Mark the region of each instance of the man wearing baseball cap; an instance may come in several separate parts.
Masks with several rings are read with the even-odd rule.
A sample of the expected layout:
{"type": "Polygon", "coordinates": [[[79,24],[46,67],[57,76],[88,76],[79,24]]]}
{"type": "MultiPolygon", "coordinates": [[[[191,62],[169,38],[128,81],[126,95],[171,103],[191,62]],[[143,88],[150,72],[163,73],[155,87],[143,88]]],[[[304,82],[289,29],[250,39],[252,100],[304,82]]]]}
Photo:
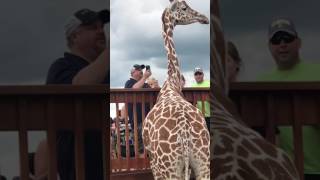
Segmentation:
{"type": "MultiPolygon", "coordinates": [[[[64,53],[64,56],[54,61],[49,70],[46,83],[49,84],[83,84],[87,85],[92,84],[109,84],[109,42],[106,42],[106,36],[103,28],[106,23],[109,23],[110,17],[108,9],[97,12],[89,9],[82,9],[75,12],[67,21],[64,27],[64,33],[69,51],[64,53]]],[[[84,152],[85,156],[85,169],[86,179],[94,179],[98,180],[103,179],[103,164],[101,132],[97,131],[92,131],[88,132],[85,132],[84,152]]],[[[61,180],[75,180],[74,137],[73,132],[61,130],[57,132],[57,156],[58,170],[61,180]]]]}
{"type": "Polygon", "coordinates": [[[69,50],[70,51],[64,53],[64,57],[57,59],[50,67],[47,78],[47,84],[91,84],[108,83],[109,79],[107,71],[109,64],[106,57],[109,57],[109,48],[108,50],[105,34],[103,28],[104,24],[109,22],[109,10],[104,10],[97,12],[87,9],[82,9],[75,12],[67,21],[64,27],[65,36],[69,50]]]}
{"type": "Polygon", "coordinates": [[[146,83],[145,83],[149,76],[151,76],[151,71],[146,70],[144,74],[143,71],[144,67],[145,69],[145,65],[141,64],[143,65],[134,64],[130,71],[131,78],[125,83],[125,88],[149,88],[148,84],[146,83]]]}
{"type": "MultiPolygon", "coordinates": [[[[300,56],[301,40],[292,21],[286,18],[278,18],[271,23],[269,27],[268,39],[269,49],[277,66],[272,71],[265,74],[258,78],[259,81],[279,81],[283,82],[286,81],[320,81],[320,64],[312,64],[304,62],[300,56]]],[[[320,153],[318,153],[320,146],[319,142],[320,136],[320,131],[319,127],[311,126],[303,126],[303,140],[304,162],[304,167],[305,179],[320,179],[320,153]]],[[[288,154],[293,155],[294,151],[292,131],[292,128],[287,126],[279,126],[280,133],[278,137],[280,147],[284,149],[288,154]]]]}
{"type": "MultiPolygon", "coordinates": [[[[204,80],[204,73],[202,68],[200,67],[196,67],[194,70],[194,76],[196,83],[192,84],[192,87],[210,87],[210,81],[208,80],[204,80]]],[[[210,122],[210,105],[208,101],[204,101],[204,114],[206,121],[208,129],[211,129],[209,128],[210,122]]],[[[202,101],[198,101],[197,103],[197,107],[201,112],[202,110],[202,101]]]]}
{"type": "MultiPolygon", "coordinates": [[[[146,66],[142,64],[141,65],[137,64],[134,64],[130,71],[131,78],[125,82],[125,88],[139,89],[140,88],[151,88],[146,82],[146,80],[150,77],[152,73],[151,73],[150,69],[146,69],[144,73],[143,74],[143,70],[146,66]]],[[[141,154],[143,153],[143,149],[142,132],[142,104],[140,103],[136,103],[137,120],[138,138],[139,153],[141,154]]],[[[128,110],[129,122],[131,125],[133,130],[134,128],[134,120],[133,103],[128,103],[128,110]]],[[[149,103],[146,103],[144,109],[145,107],[145,117],[150,110],[150,106],[149,103]]]]}

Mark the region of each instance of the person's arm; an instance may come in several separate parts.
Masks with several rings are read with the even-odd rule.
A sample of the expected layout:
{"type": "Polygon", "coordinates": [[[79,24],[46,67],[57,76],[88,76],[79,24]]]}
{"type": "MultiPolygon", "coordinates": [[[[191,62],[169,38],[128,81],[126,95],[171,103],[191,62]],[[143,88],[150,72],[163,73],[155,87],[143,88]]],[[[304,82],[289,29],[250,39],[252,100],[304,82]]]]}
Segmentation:
{"type": "Polygon", "coordinates": [[[109,68],[109,63],[108,59],[110,54],[110,51],[106,48],[98,57],[96,60],[86,67],[82,69],[76,74],[72,80],[72,84],[79,84],[77,85],[84,84],[99,84],[103,82],[106,76],[108,68],[109,68]]]}
{"type": "Polygon", "coordinates": [[[143,88],[143,86],[145,82],[148,78],[152,74],[150,70],[146,70],[145,73],[144,73],[142,78],[131,87],[134,89],[143,88]]]}

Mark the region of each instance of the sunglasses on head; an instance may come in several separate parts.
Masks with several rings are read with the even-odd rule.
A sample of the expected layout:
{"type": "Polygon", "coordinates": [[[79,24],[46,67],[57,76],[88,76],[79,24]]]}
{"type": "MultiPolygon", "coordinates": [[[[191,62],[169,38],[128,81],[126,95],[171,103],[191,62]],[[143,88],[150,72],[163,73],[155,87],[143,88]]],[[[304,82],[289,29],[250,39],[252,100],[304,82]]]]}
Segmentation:
{"type": "Polygon", "coordinates": [[[274,45],[279,45],[282,41],[287,44],[292,42],[298,37],[288,34],[281,34],[273,36],[270,40],[270,43],[274,45]]]}

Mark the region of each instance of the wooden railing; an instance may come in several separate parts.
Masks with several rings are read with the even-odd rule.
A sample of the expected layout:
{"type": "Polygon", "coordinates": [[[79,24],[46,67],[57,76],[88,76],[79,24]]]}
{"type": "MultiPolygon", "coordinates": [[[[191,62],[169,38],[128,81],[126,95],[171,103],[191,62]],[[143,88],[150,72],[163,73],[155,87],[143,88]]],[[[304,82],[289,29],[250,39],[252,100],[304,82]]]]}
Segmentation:
{"type": "MultiPolygon", "coordinates": [[[[138,124],[137,103],[141,103],[141,107],[142,119],[146,117],[147,112],[146,111],[145,105],[149,105],[151,109],[155,103],[159,89],[110,89],[110,103],[115,103],[117,113],[120,109],[119,104],[121,103],[126,105],[125,108],[125,114],[123,118],[123,123],[125,130],[125,146],[120,146],[121,142],[120,141],[120,118],[118,113],[115,119],[115,127],[113,133],[116,134],[115,139],[111,140],[111,152],[115,150],[114,155],[111,156],[111,167],[113,172],[119,171],[138,170],[148,169],[150,165],[145,150],[142,154],[136,153],[132,153],[132,151],[137,152],[139,151],[138,137],[138,133],[137,124],[138,124]],[[134,126],[133,135],[133,145],[129,145],[129,130],[130,126],[128,120],[128,108],[127,104],[132,103],[133,121],[134,126]],[[123,152],[121,152],[123,148],[123,152]]],[[[199,101],[203,102],[209,99],[209,88],[185,88],[183,91],[185,98],[190,102],[195,105],[199,101]]],[[[202,107],[204,113],[204,104],[202,107]]]]}
{"type": "Polygon", "coordinates": [[[76,172],[77,180],[84,180],[84,166],[83,135],[85,130],[97,130],[102,132],[104,151],[104,158],[105,180],[110,178],[106,176],[106,170],[110,170],[109,157],[109,148],[105,146],[109,143],[109,122],[107,114],[108,107],[107,86],[0,86],[0,131],[18,131],[19,135],[20,174],[21,180],[28,180],[29,173],[28,154],[28,143],[27,132],[30,130],[44,130],[47,132],[48,150],[48,166],[49,168],[48,179],[53,180],[57,180],[57,174],[56,131],[62,129],[66,129],[74,131],[75,135],[75,150],[76,172]]]}
{"type": "Polygon", "coordinates": [[[253,82],[255,83],[238,83],[232,84],[230,95],[237,106],[243,120],[252,127],[263,127],[265,130],[265,135],[268,140],[273,143],[275,142],[275,127],[279,125],[289,125],[293,127],[294,160],[301,177],[303,178],[303,166],[302,127],[304,125],[319,125],[320,119],[320,83],[312,82],[287,82],[269,83],[265,82],[261,83],[253,82]]]}
{"type": "MultiPolygon", "coordinates": [[[[109,155],[110,148],[105,146],[109,144],[109,134],[110,122],[107,114],[108,108],[108,89],[104,86],[0,86],[0,131],[19,131],[20,175],[22,179],[27,179],[29,171],[28,162],[28,148],[27,131],[32,130],[46,130],[49,148],[49,179],[56,180],[57,175],[56,156],[55,148],[56,144],[56,129],[67,129],[74,130],[76,137],[75,141],[76,157],[77,164],[76,169],[77,179],[84,179],[83,140],[83,131],[87,129],[95,129],[103,131],[104,157],[104,166],[105,170],[113,169],[117,170],[126,169],[142,169],[148,167],[148,162],[145,158],[145,155],[132,158],[128,157],[129,153],[124,157],[119,156],[115,158],[111,159],[111,169],[109,162],[110,153],[109,155]]],[[[319,125],[320,113],[320,83],[310,83],[240,83],[232,84],[230,94],[236,105],[244,121],[251,126],[258,127],[264,127],[266,130],[266,138],[271,142],[275,142],[275,126],[280,125],[292,125],[294,134],[295,160],[299,172],[303,174],[302,125],[319,125]]],[[[110,103],[140,102],[144,103],[149,102],[151,106],[154,104],[158,90],[142,90],[112,89],[110,92],[110,103]]],[[[194,103],[199,99],[206,100],[208,93],[208,89],[201,90],[187,89],[183,92],[188,100],[194,103]]],[[[126,144],[126,151],[128,152],[128,144],[126,144]]],[[[137,144],[133,145],[136,151],[137,144]]],[[[144,118],[146,113],[142,111],[144,118]]]]}
{"type": "MultiPolygon", "coordinates": [[[[275,143],[276,134],[275,133],[275,127],[281,125],[289,125],[293,127],[294,145],[295,150],[294,155],[296,165],[300,173],[303,174],[302,125],[319,125],[320,115],[320,83],[307,82],[269,83],[263,83],[252,82],[248,83],[235,83],[231,85],[230,96],[235,103],[242,118],[250,127],[261,128],[265,130],[265,138],[272,143],[275,143]]],[[[154,103],[157,92],[156,90],[128,90],[110,90],[110,103],[131,102],[137,101],[154,103]]],[[[139,164],[135,158],[128,158],[127,155],[124,159],[112,158],[111,163],[112,169],[125,169],[129,168],[137,169],[148,166],[148,164],[139,164]]],[[[184,93],[185,93],[189,101],[196,102],[200,96],[195,97],[193,94],[197,94],[195,89],[186,89],[184,93]]],[[[143,157],[139,160],[144,162],[143,157]]],[[[204,91],[202,92],[205,94],[208,92],[204,91]]]]}

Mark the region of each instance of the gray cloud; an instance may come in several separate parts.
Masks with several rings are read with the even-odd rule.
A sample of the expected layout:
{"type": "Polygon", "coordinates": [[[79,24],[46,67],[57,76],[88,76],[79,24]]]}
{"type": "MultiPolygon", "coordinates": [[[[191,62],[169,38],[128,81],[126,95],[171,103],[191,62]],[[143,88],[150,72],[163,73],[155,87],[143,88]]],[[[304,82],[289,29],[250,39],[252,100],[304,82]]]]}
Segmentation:
{"type": "MultiPolygon", "coordinates": [[[[153,76],[157,78],[160,84],[163,83],[167,73],[167,63],[166,52],[163,46],[161,16],[163,11],[169,4],[169,0],[163,0],[150,3],[148,0],[131,0],[127,1],[112,1],[111,4],[111,33],[111,74],[110,78],[111,83],[111,87],[123,87],[125,83],[129,78],[129,72],[133,64],[147,64],[151,65],[153,76]]],[[[202,66],[205,70],[209,71],[209,25],[192,24],[188,26],[177,26],[174,31],[174,37],[175,45],[178,55],[182,72],[187,74],[192,71],[195,66],[202,66]]],[[[194,0],[187,1],[191,7],[208,16],[209,16],[209,0],[201,2],[194,0]]],[[[186,79],[190,84],[193,79],[192,75],[186,79]]]]}
{"type": "Polygon", "coordinates": [[[320,54],[317,48],[319,37],[320,24],[316,22],[315,18],[319,16],[319,1],[313,0],[303,2],[296,0],[286,0],[278,1],[274,0],[266,1],[256,1],[252,0],[246,1],[241,1],[228,0],[224,1],[220,1],[221,7],[221,13],[224,29],[227,39],[234,41],[239,49],[240,53],[244,62],[243,68],[239,78],[243,81],[254,81],[260,73],[266,72],[275,67],[275,65],[268,49],[267,38],[268,26],[273,19],[277,17],[287,17],[293,20],[296,26],[296,28],[303,42],[301,50],[301,55],[302,59],[308,62],[315,62],[320,63],[319,59],[320,54]]]}
{"type": "Polygon", "coordinates": [[[0,48],[1,61],[0,72],[0,84],[44,84],[47,72],[50,65],[54,60],[63,55],[63,53],[66,49],[63,31],[63,25],[67,18],[75,11],[81,8],[87,7],[95,10],[99,10],[103,7],[107,8],[108,2],[101,0],[91,0],[93,1],[80,0],[76,3],[68,2],[61,0],[50,1],[34,0],[30,1],[14,0],[1,5],[0,18],[0,22],[1,26],[0,31],[0,48]]]}

